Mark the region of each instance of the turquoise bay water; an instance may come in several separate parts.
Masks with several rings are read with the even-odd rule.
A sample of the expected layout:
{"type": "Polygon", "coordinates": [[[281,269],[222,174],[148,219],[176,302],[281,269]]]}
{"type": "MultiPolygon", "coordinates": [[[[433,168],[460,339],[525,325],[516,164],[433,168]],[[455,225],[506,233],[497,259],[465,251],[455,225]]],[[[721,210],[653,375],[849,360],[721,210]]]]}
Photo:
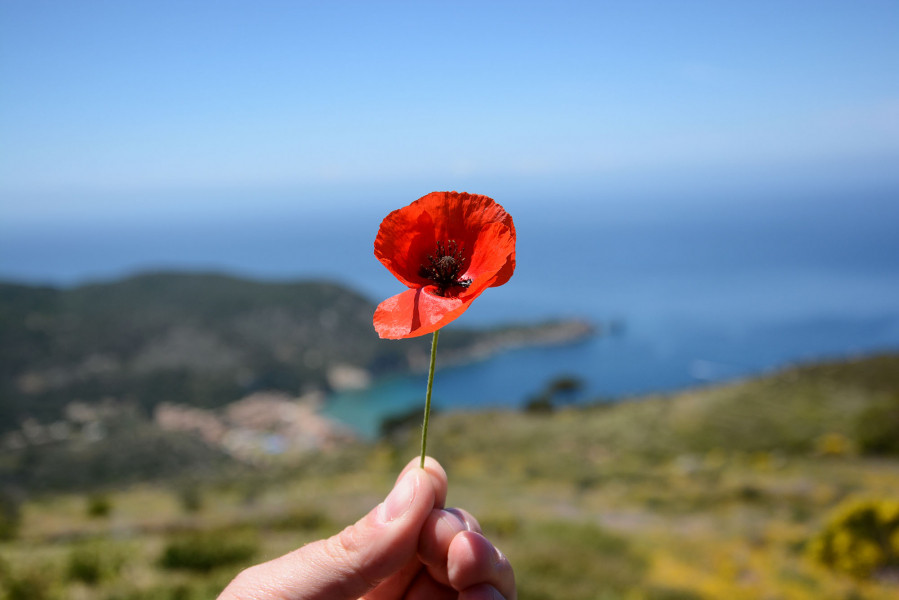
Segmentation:
{"type": "MultiPolygon", "coordinates": [[[[887,350],[899,350],[899,316],[836,320],[793,320],[765,325],[745,330],[683,325],[676,331],[663,332],[637,327],[618,335],[596,338],[563,347],[519,349],[499,355],[483,362],[437,370],[432,400],[437,410],[519,407],[542,390],[549,381],[560,375],[574,375],[583,381],[586,387],[577,395],[579,400],[614,400],[647,393],[664,392],[725,381],[762,373],[791,364],[823,359],[852,357],[887,350]]],[[[350,425],[367,436],[375,436],[382,418],[417,410],[424,405],[426,376],[416,376],[388,378],[363,391],[337,394],[327,406],[326,413],[350,425]]]]}

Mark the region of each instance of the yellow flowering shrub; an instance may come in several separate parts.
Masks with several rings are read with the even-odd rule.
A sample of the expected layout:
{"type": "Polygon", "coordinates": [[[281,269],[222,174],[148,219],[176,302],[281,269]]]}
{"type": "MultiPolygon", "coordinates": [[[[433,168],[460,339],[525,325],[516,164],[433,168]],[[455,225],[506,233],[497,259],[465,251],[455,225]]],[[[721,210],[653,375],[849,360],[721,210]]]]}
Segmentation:
{"type": "Polygon", "coordinates": [[[899,567],[899,501],[887,500],[855,500],[843,504],[837,509],[824,528],[808,544],[808,553],[813,560],[832,569],[861,579],[869,577],[881,569],[889,567],[899,567]]]}

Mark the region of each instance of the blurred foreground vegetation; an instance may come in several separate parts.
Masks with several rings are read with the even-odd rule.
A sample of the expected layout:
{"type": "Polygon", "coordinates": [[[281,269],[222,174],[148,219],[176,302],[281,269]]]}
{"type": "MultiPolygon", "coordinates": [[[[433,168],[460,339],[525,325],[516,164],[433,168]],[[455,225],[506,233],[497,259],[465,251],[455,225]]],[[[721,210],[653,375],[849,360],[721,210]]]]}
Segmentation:
{"type": "MultiPolygon", "coordinates": [[[[441,461],[450,476],[449,503],[468,508],[515,565],[522,600],[557,598],[621,600],[768,599],[885,600],[899,595],[899,355],[791,369],[756,380],[621,403],[577,407],[541,402],[522,412],[448,413],[433,418],[430,453],[441,461]]],[[[396,429],[378,443],[351,445],[264,470],[221,473],[204,479],[146,483],[79,493],[51,493],[18,500],[7,493],[0,511],[0,599],[211,600],[242,567],[279,555],[311,540],[334,533],[383,499],[399,469],[417,452],[418,429],[414,426],[396,429]]]]}

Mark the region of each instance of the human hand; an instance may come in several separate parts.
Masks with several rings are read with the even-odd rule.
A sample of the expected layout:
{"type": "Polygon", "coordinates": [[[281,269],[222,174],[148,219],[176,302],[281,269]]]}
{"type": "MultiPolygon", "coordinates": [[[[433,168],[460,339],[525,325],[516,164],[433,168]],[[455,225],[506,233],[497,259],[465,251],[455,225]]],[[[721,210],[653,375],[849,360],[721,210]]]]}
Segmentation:
{"type": "Polygon", "coordinates": [[[387,498],[357,522],[330,538],[313,542],[279,558],[247,569],[238,575],[221,594],[219,600],[517,600],[514,576],[508,560],[482,535],[477,520],[461,509],[444,509],[448,478],[439,463],[427,457],[424,469],[419,469],[417,457],[405,467],[387,498]]]}

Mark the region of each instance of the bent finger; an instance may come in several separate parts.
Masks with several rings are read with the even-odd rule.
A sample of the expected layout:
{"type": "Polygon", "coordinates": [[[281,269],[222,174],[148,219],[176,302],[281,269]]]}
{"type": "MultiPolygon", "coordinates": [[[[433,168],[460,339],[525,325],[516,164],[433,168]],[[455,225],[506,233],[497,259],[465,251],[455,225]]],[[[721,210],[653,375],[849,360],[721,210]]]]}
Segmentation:
{"type": "Polygon", "coordinates": [[[488,540],[482,534],[466,531],[458,534],[452,541],[448,550],[447,571],[450,584],[455,589],[461,592],[482,584],[488,584],[493,587],[507,600],[516,600],[516,588],[513,570],[507,558],[488,540]]]}
{"type": "Polygon", "coordinates": [[[441,510],[434,509],[424,523],[419,539],[418,558],[427,568],[430,575],[437,581],[448,585],[449,581],[447,573],[447,558],[450,545],[455,537],[463,531],[473,531],[481,534],[480,526],[476,519],[464,509],[450,508],[441,510]]]}

